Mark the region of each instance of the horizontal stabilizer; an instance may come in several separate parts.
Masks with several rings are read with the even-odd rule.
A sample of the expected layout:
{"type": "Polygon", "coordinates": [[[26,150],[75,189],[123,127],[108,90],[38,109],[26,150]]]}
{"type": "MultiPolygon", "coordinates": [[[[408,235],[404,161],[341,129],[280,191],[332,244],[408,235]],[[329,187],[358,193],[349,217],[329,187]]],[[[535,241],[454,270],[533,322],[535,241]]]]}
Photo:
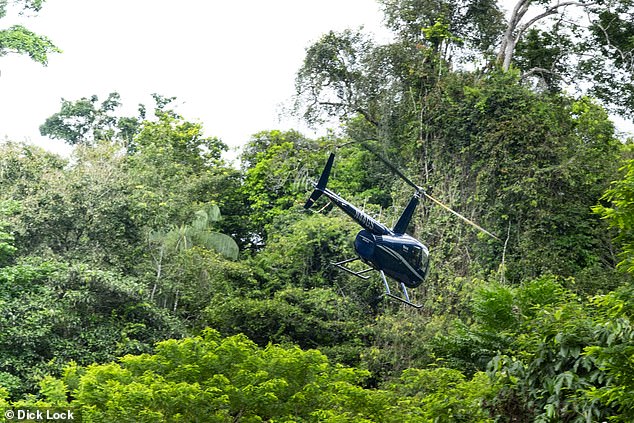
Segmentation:
{"type": "Polygon", "coordinates": [[[322,191],[315,189],[311,194],[311,195],[307,201],[304,206],[305,209],[309,209],[321,196],[322,195],[322,191]]]}

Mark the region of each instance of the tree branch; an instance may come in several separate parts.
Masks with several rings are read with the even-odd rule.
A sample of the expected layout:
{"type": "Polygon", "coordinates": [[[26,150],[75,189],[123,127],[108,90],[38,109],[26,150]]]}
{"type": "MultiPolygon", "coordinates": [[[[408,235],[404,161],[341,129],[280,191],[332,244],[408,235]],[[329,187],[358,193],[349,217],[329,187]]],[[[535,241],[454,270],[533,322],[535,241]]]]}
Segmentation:
{"type": "Polygon", "coordinates": [[[634,58],[630,51],[629,55],[624,52],[619,48],[613,45],[608,34],[607,30],[600,22],[596,22],[596,26],[600,29],[604,36],[608,48],[614,49],[619,55],[624,64],[629,63],[630,70],[634,69],[634,58]]]}
{"type": "Polygon", "coordinates": [[[591,2],[587,3],[575,1],[567,1],[562,3],[558,3],[549,7],[542,13],[532,18],[524,24],[518,27],[515,39],[517,43],[518,42],[522,34],[535,23],[540,20],[548,16],[556,14],[560,8],[570,6],[581,6],[585,7],[590,6],[597,4],[597,2],[591,2]]]}

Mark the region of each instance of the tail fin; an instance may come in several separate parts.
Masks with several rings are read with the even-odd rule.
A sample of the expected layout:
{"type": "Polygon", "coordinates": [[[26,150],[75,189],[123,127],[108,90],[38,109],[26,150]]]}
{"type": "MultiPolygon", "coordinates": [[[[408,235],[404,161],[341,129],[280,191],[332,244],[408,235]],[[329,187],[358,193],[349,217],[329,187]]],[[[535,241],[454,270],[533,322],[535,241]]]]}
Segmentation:
{"type": "Polygon", "coordinates": [[[304,207],[306,209],[310,208],[314,203],[323,193],[323,192],[326,187],[328,180],[332,167],[334,160],[335,154],[331,153],[329,157],[325,167],[318,182],[315,187],[315,190],[311,194],[304,207]]]}
{"type": "Polygon", "coordinates": [[[418,191],[411,199],[405,209],[394,228],[393,232],[397,234],[404,234],[408,227],[415,210],[419,202],[420,194],[418,191]]]}

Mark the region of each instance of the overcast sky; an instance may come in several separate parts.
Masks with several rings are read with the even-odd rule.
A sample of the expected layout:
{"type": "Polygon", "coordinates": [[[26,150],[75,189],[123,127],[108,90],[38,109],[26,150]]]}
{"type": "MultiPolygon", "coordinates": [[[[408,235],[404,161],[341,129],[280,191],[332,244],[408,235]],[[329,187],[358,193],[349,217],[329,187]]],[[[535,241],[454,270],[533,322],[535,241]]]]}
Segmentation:
{"type": "Polygon", "coordinates": [[[290,100],[294,89],[294,76],[302,61],[306,48],[327,31],[364,26],[369,31],[382,36],[382,15],[376,0],[254,0],[232,1],[208,0],[47,0],[40,14],[28,18],[8,17],[0,20],[0,28],[20,23],[39,34],[49,37],[64,53],[51,55],[47,68],[24,57],[13,55],[0,57],[0,139],[27,140],[63,152],[64,144],[39,136],[39,127],[46,118],[59,110],[62,98],[73,100],[97,94],[102,101],[112,91],[120,92],[125,107],[133,114],[139,103],[151,104],[151,93],[178,97],[177,109],[185,118],[202,122],[208,135],[217,136],[232,147],[244,144],[251,134],[263,130],[300,127],[300,123],[291,119],[279,121],[280,104],[290,100]]]}
{"type": "Polygon", "coordinates": [[[231,147],[243,145],[253,133],[263,130],[295,128],[307,132],[300,122],[289,118],[279,121],[280,105],[289,102],[294,90],[294,76],[302,61],[307,47],[328,31],[363,26],[383,41],[389,37],[382,24],[381,6],[374,0],[169,0],[47,0],[39,15],[23,18],[11,16],[0,20],[0,28],[20,23],[39,34],[49,37],[64,53],[51,55],[48,67],[44,67],[26,57],[11,55],[0,57],[0,140],[30,141],[58,152],[70,150],[61,142],[49,140],[39,135],[39,127],[46,118],[59,110],[62,98],[73,100],[97,94],[103,101],[111,91],[118,91],[128,112],[134,114],[139,103],[151,104],[151,93],[178,97],[177,110],[187,119],[202,122],[208,136],[218,136],[231,147]]]}

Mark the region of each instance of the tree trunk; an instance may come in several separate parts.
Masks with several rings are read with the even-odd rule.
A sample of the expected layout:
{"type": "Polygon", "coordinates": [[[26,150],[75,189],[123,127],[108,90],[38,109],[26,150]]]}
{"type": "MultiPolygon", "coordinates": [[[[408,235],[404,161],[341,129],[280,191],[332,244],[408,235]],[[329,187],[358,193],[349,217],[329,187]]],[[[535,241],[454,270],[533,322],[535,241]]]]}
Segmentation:
{"type": "Polygon", "coordinates": [[[519,0],[514,7],[508,22],[500,48],[497,57],[497,62],[502,65],[503,71],[509,71],[515,48],[525,31],[539,21],[549,16],[558,14],[565,7],[570,6],[587,7],[596,4],[596,2],[588,2],[586,3],[572,0],[561,2],[559,0],[554,4],[548,6],[535,16],[531,18],[525,23],[520,23],[535,0],[519,0]]]}

